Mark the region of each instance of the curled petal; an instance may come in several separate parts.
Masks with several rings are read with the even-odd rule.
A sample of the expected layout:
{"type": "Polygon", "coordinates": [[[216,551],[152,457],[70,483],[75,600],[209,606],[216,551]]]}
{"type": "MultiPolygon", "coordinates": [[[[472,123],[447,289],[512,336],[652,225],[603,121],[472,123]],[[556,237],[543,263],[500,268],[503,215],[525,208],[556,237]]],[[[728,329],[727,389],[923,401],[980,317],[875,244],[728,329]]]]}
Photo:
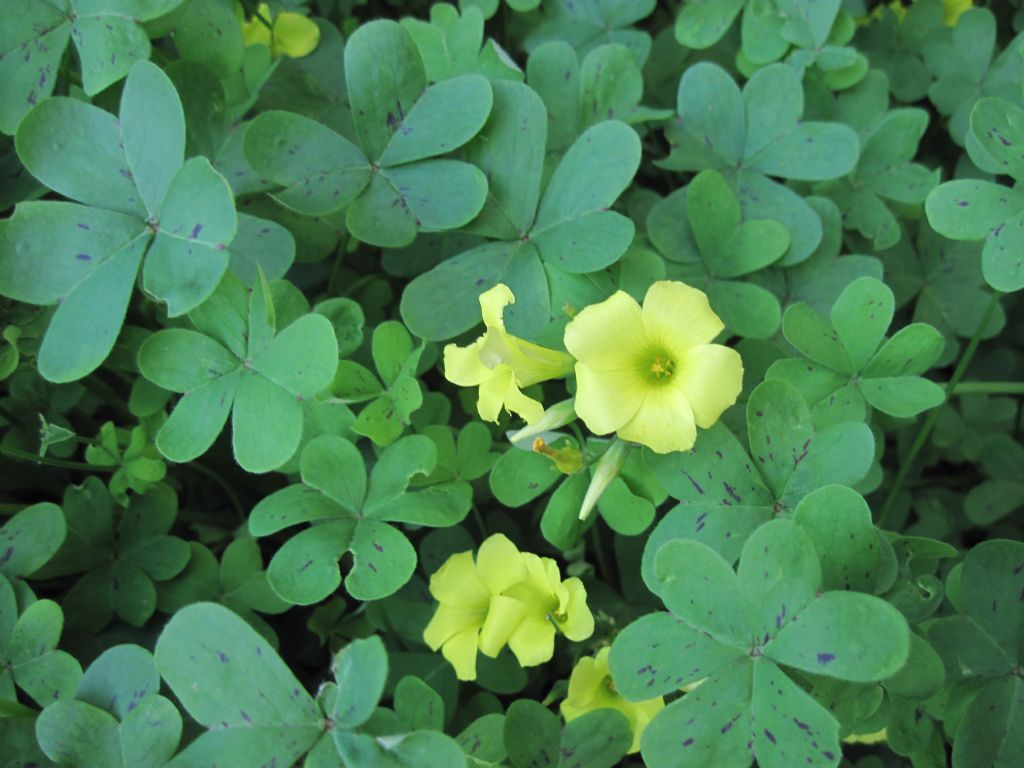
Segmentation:
{"type": "Polygon", "coordinates": [[[423,638],[427,645],[434,651],[439,649],[453,637],[467,630],[479,630],[485,615],[477,611],[468,610],[460,606],[445,604],[440,604],[424,631],[423,638]]]}
{"type": "Polygon", "coordinates": [[[535,423],[543,416],[544,409],[542,403],[522,393],[516,382],[512,368],[507,365],[500,365],[493,370],[491,378],[480,383],[477,403],[478,413],[483,420],[497,422],[503,408],[524,418],[528,424],[535,423]]]}
{"type": "Polygon", "coordinates": [[[554,650],[555,626],[543,615],[539,615],[532,612],[525,617],[509,640],[509,647],[522,667],[536,666],[549,660],[553,657],[554,650]]]}
{"type": "Polygon", "coordinates": [[[482,316],[485,326],[489,329],[499,329],[504,332],[503,312],[504,307],[515,302],[515,296],[507,285],[500,283],[479,295],[479,301],[481,308],[482,316]]]}
{"type": "Polygon", "coordinates": [[[476,658],[478,646],[479,629],[467,629],[449,639],[442,648],[442,655],[454,666],[458,680],[474,680],[476,676],[476,658]]]}
{"type": "Polygon", "coordinates": [[[320,37],[320,31],[314,22],[300,14],[291,12],[282,12],[274,19],[273,30],[274,45],[273,50],[275,54],[282,54],[296,58],[308,55],[316,48],[320,37]]]}
{"type": "Polygon", "coordinates": [[[527,607],[521,603],[508,597],[499,595],[492,598],[490,608],[479,637],[479,648],[486,656],[496,657],[515,631],[527,613],[527,607]]]}
{"type": "Polygon", "coordinates": [[[678,385],[692,408],[696,424],[705,429],[711,427],[726,409],[735,403],[742,389],[743,369],[741,357],[735,349],[719,345],[706,344],[689,349],[682,359],[676,373],[678,385]]]}
{"type": "Polygon", "coordinates": [[[493,534],[482,543],[477,556],[476,567],[480,579],[489,591],[490,595],[498,595],[525,578],[527,573],[524,556],[504,534],[493,534]]]}
{"type": "Polygon", "coordinates": [[[593,616],[586,602],[586,591],[581,579],[573,577],[563,582],[566,599],[564,605],[560,605],[558,627],[568,639],[576,642],[585,640],[593,634],[594,628],[594,621],[593,616]]]}
{"type": "Polygon", "coordinates": [[[495,371],[482,362],[480,356],[480,350],[483,344],[483,337],[467,347],[459,347],[454,344],[447,344],[443,349],[444,375],[449,381],[459,386],[477,386],[495,376],[495,371]]]}

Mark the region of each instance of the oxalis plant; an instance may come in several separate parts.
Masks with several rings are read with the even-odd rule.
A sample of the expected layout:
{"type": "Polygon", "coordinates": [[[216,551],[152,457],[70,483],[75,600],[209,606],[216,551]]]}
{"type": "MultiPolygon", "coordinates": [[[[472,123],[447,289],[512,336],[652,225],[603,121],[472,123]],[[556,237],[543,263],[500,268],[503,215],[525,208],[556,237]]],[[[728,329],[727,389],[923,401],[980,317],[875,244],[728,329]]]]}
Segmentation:
{"type": "Polygon", "coordinates": [[[1016,767],[1024,764],[1024,466],[1019,291],[1024,288],[1024,18],[1020,0],[972,4],[971,0],[461,0],[458,4],[372,0],[5,0],[0,30],[0,768],[272,768],[599,768],[1016,767]]]}

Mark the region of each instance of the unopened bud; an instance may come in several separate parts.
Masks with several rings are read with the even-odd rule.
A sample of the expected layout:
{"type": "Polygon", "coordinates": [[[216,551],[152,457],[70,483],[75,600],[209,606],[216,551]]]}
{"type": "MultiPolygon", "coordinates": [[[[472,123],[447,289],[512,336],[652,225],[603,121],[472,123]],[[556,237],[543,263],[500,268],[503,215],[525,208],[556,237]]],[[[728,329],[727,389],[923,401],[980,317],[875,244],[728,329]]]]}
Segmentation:
{"type": "Polygon", "coordinates": [[[532,451],[541,454],[552,460],[558,470],[565,474],[574,474],[582,470],[584,466],[583,452],[569,444],[559,448],[554,448],[548,445],[542,437],[536,437],[532,445],[532,451]]]}
{"type": "Polygon", "coordinates": [[[590,515],[600,498],[620,472],[628,455],[631,445],[615,437],[602,456],[598,460],[579,513],[579,519],[585,521],[590,515]]]}

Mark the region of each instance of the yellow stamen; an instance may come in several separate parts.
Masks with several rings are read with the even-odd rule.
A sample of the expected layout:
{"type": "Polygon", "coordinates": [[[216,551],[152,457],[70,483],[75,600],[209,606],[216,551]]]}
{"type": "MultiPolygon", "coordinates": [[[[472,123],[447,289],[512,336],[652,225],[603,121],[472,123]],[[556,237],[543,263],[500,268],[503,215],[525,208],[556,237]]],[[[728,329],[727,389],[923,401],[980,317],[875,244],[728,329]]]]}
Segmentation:
{"type": "Polygon", "coordinates": [[[659,380],[663,377],[670,377],[674,370],[674,362],[668,357],[662,358],[660,355],[655,357],[654,362],[650,365],[650,370],[659,380]]]}

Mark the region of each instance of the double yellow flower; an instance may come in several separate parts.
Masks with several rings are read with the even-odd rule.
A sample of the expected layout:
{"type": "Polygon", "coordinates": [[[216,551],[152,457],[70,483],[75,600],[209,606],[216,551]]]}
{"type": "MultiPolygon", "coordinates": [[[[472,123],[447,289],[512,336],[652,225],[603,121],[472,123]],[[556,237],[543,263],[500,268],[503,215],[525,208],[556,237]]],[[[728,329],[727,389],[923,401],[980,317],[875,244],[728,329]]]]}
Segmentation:
{"type": "Polygon", "coordinates": [[[594,631],[594,619],[586,603],[586,589],[578,578],[563,579],[554,560],[520,550],[503,534],[494,534],[482,543],[475,561],[470,551],[453,554],[430,579],[430,592],[440,604],[424,632],[424,640],[433,651],[441,650],[443,655],[453,666],[460,681],[476,679],[477,651],[493,658],[507,645],[522,667],[538,665],[553,658],[556,630],[574,641],[586,640],[594,631]]]}
{"type": "Polygon", "coordinates": [[[583,309],[565,328],[564,341],[569,354],[545,348],[510,335],[504,327],[503,308],[515,300],[510,288],[500,284],[479,296],[486,333],[466,348],[450,344],[444,350],[445,376],[459,386],[479,386],[478,411],[482,419],[496,422],[502,409],[521,415],[530,425],[542,419],[543,405],[520,390],[538,382],[564,377],[574,370],[577,384],[575,411],[591,432],[600,435],[615,433],[623,440],[643,444],[660,453],[690,449],[696,440],[696,427],[709,428],[737,398],[742,388],[742,362],[736,350],[710,342],[724,329],[704,293],[676,280],[652,283],[642,306],[621,290],[605,301],[583,309]]]}

